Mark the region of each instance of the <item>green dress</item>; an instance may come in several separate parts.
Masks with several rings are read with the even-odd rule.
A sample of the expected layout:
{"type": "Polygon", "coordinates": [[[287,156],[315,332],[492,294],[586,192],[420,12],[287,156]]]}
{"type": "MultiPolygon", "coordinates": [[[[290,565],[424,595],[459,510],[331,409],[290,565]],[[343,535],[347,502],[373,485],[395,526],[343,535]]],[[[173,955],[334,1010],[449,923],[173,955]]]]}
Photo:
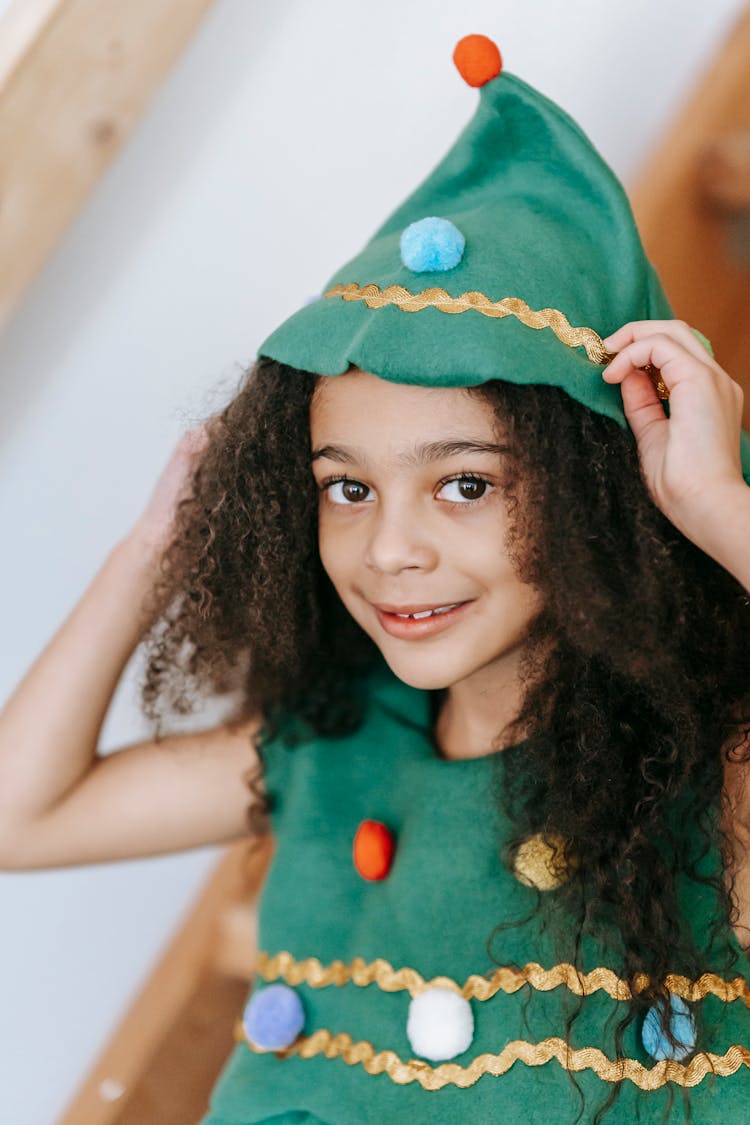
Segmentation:
{"type": "MultiPolygon", "coordinates": [[[[561,960],[559,943],[531,912],[539,895],[500,861],[499,834],[510,833],[489,790],[494,771],[523,746],[475,759],[449,760],[438,757],[430,738],[430,694],[401,683],[383,663],[370,677],[365,721],[353,736],[309,739],[291,748],[280,738],[267,747],[266,786],[276,802],[272,820],[277,845],[258,909],[258,971],[247,1000],[272,984],[285,984],[302,1002],[305,1024],[290,1046],[262,1051],[247,1038],[239,1012],[233,1048],[212,1093],[209,1111],[198,1125],[386,1125],[397,1122],[444,1125],[522,1122],[532,1125],[570,1125],[582,1107],[571,1073],[587,1103],[581,1122],[588,1122],[619,1081],[619,1095],[605,1123],[659,1122],[672,1094],[670,1125],[687,1121],[685,1101],[689,1101],[692,1125],[740,1125],[750,1119],[750,966],[729,926],[723,940],[740,955],[733,976],[703,978],[688,1005],[697,1018],[697,1042],[683,1060],[656,1061],[645,1049],[639,1019],[626,1028],[621,1052],[617,1052],[613,1028],[625,1012],[612,952],[599,939],[584,938],[581,957],[587,985],[561,960]],[[376,879],[362,877],[353,859],[353,841],[363,821],[385,824],[395,846],[386,875],[376,879]],[[497,922],[509,918],[528,920],[503,932],[490,960],[486,941],[497,922]],[[416,1041],[411,1008],[427,994],[440,1004],[422,1009],[416,1041]],[[566,1020],[576,1010],[570,1053],[565,1050],[566,1020]]],[[[684,906],[700,929],[712,918],[711,898],[704,886],[684,906]]]]}

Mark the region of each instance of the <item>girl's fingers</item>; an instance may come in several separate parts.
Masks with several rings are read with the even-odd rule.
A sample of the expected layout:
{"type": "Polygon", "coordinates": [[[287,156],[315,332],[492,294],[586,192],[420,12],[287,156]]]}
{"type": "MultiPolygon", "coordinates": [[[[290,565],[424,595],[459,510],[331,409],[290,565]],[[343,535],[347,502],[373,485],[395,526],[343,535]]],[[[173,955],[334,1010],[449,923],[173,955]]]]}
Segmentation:
{"type": "Polygon", "coordinates": [[[631,343],[657,333],[668,335],[698,359],[712,366],[717,366],[712,357],[686,322],[678,320],[631,321],[603,340],[609,351],[618,352],[631,343]]]}
{"type": "Polygon", "coordinates": [[[183,435],[182,441],[189,453],[200,453],[207,445],[209,441],[209,437],[207,427],[207,423],[203,422],[194,427],[183,435]]]}
{"type": "Polygon", "coordinates": [[[672,335],[654,332],[648,335],[636,338],[632,342],[621,347],[617,355],[603,373],[604,380],[612,383],[621,382],[633,371],[652,365],[658,369],[670,395],[677,386],[684,383],[695,382],[698,377],[704,381],[707,375],[713,382],[719,370],[699,343],[702,354],[697,356],[691,348],[686,348],[682,341],[677,341],[672,335]]]}
{"type": "Polygon", "coordinates": [[[162,548],[167,544],[179,502],[186,495],[192,478],[209,441],[207,423],[202,423],[188,432],[184,433],[175,446],[154,487],[147,505],[136,523],[137,532],[146,543],[162,548]]]}
{"type": "MultiPolygon", "coordinates": [[[[650,366],[657,368],[661,378],[670,393],[670,418],[676,418],[680,414],[699,409],[698,403],[702,400],[706,406],[709,399],[717,403],[721,402],[731,411],[741,417],[744,394],[742,388],[708,354],[699,341],[677,340],[672,332],[643,335],[642,322],[635,322],[624,327],[607,340],[611,348],[618,338],[623,341],[630,335],[638,336],[631,343],[622,345],[620,351],[602,373],[605,382],[623,384],[623,404],[627,412],[630,394],[625,388],[630,376],[650,366]]],[[[643,380],[636,405],[643,406],[643,397],[647,392],[643,380]]],[[[660,400],[654,390],[652,401],[654,405],[660,400]]],[[[687,328],[688,335],[694,335],[687,328]]]]}
{"type": "Polygon", "coordinates": [[[643,478],[655,503],[673,523],[699,546],[708,551],[735,500],[738,482],[743,484],[740,445],[743,393],[740,387],[712,357],[684,321],[642,321],[628,323],[603,341],[606,349],[617,354],[601,374],[605,382],[620,384],[624,412],[636,439],[643,478]],[[648,368],[656,368],[669,393],[669,415],[652,384],[648,368]]]}
{"type": "Polygon", "coordinates": [[[649,376],[643,370],[631,370],[631,375],[624,380],[621,387],[624,411],[629,424],[643,455],[645,454],[645,446],[657,440],[666,440],[666,429],[668,422],[662,403],[649,376]]]}

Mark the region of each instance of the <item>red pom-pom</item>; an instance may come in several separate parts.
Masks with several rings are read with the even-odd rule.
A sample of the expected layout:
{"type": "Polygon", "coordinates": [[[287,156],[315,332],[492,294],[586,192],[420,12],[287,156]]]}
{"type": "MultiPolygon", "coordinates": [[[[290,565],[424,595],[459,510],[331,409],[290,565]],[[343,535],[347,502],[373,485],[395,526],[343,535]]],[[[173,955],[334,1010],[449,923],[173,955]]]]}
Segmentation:
{"type": "Polygon", "coordinates": [[[467,84],[473,87],[481,87],[502,72],[502,57],[496,44],[486,36],[473,34],[460,39],[453,52],[453,61],[467,84]]]}
{"type": "Polygon", "coordinates": [[[362,877],[368,880],[379,880],[386,876],[390,868],[394,850],[394,842],[392,834],[383,823],[373,820],[364,820],[359,825],[353,842],[353,857],[355,868],[362,877]]]}

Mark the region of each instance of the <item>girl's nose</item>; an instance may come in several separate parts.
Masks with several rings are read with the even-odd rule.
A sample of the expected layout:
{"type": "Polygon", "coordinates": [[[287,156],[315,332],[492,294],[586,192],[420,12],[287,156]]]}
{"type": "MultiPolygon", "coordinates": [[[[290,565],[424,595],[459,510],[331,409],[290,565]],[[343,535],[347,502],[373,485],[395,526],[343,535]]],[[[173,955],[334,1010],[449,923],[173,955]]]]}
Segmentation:
{"type": "Polygon", "coordinates": [[[366,550],[366,564],[373,569],[386,573],[395,574],[404,569],[414,568],[432,570],[437,562],[437,553],[431,545],[427,534],[413,514],[405,510],[388,515],[381,509],[373,523],[366,550]]]}

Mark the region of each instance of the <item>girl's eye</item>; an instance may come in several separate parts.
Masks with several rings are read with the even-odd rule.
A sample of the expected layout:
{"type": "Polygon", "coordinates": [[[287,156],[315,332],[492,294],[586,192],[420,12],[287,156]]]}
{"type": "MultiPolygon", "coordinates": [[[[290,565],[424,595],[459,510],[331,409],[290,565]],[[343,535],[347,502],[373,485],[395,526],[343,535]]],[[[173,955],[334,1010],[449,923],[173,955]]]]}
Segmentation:
{"type": "MultiPolygon", "coordinates": [[[[369,487],[353,479],[342,477],[325,480],[320,486],[320,491],[328,494],[328,498],[332,503],[343,506],[347,506],[367,501],[367,495],[370,491],[369,487]]],[[[441,482],[440,493],[453,486],[455,490],[453,497],[444,497],[451,503],[464,504],[482,499],[492,485],[485,479],[473,474],[463,474],[457,477],[441,482]]]]}
{"type": "Polygon", "coordinates": [[[368,487],[357,481],[341,477],[324,482],[321,486],[321,491],[328,493],[328,497],[333,503],[346,505],[360,502],[365,499],[365,494],[369,491],[368,487]]]}
{"type": "Polygon", "coordinates": [[[448,497],[450,502],[468,502],[481,499],[486,493],[487,488],[492,486],[483,478],[470,474],[465,474],[444,482],[440,491],[456,485],[456,491],[453,498],[448,497]]]}

